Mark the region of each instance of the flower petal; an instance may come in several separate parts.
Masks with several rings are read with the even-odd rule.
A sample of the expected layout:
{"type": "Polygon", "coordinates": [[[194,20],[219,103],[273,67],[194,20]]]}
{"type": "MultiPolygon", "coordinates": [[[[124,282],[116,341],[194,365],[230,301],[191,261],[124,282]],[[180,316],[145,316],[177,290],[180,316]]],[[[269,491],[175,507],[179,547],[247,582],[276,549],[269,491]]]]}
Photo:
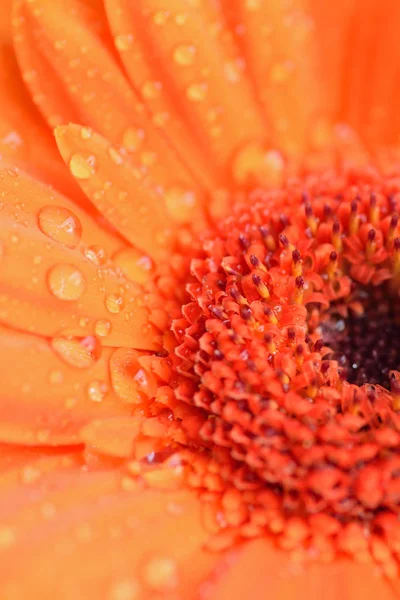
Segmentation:
{"type": "Polygon", "coordinates": [[[339,560],[331,564],[318,564],[302,565],[293,561],[288,554],[275,548],[270,540],[258,539],[247,544],[235,551],[229,553],[217,568],[215,584],[209,584],[202,600],[240,600],[244,598],[263,598],[268,589],[268,597],[281,600],[291,600],[295,598],[311,600],[318,600],[322,597],[327,600],[357,600],[361,598],[365,600],[394,600],[398,597],[388,581],[370,566],[353,564],[349,561],[339,560]]]}
{"type": "Polygon", "coordinates": [[[90,206],[64,167],[59,157],[54,140],[47,128],[44,121],[29,97],[19,73],[17,62],[11,44],[0,45],[0,100],[1,104],[0,125],[0,158],[14,165],[18,165],[34,176],[52,185],[56,188],[66,193],[70,193],[81,205],[90,206]]]}
{"type": "Polygon", "coordinates": [[[37,105],[52,128],[66,122],[81,122],[95,129],[115,143],[123,144],[126,139],[138,138],[141,144],[131,148],[143,165],[148,164],[150,154],[152,158],[151,172],[158,178],[168,178],[170,173],[188,183],[193,183],[190,175],[164,138],[153,124],[142,103],[131,89],[113,56],[113,50],[102,5],[97,1],[90,6],[77,0],[58,0],[56,4],[50,0],[16,0],[14,14],[15,29],[14,40],[18,59],[26,82],[37,105]]]}
{"type": "Polygon", "coordinates": [[[113,252],[120,246],[113,237],[103,231],[83,212],[71,207],[70,203],[50,188],[31,179],[16,170],[7,169],[1,173],[0,192],[3,208],[0,214],[0,239],[3,253],[0,274],[0,321],[13,327],[47,336],[59,335],[66,332],[82,337],[93,334],[99,322],[109,321],[107,345],[127,345],[133,347],[150,349],[157,347],[156,333],[148,324],[148,310],[140,305],[142,294],[141,287],[125,279],[106,259],[109,252],[113,252]]]}
{"type": "Polygon", "coordinates": [[[195,143],[201,149],[202,163],[207,160],[223,174],[234,153],[248,142],[266,139],[266,127],[245,70],[245,65],[221,12],[216,3],[205,1],[191,3],[184,0],[117,0],[107,0],[106,5],[116,45],[133,84],[140,90],[143,99],[156,120],[167,114],[167,120],[163,128],[172,141],[176,142],[183,152],[189,151],[189,158],[196,161],[196,154],[190,149],[195,143]],[[192,140],[188,141],[186,131],[190,132],[192,140]]]}
{"type": "Polygon", "coordinates": [[[314,62],[317,55],[315,50],[310,15],[305,12],[305,1],[299,0],[289,3],[279,0],[268,2],[261,0],[253,0],[246,2],[239,0],[224,0],[224,6],[232,27],[236,32],[255,82],[258,95],[264,107],[268,123],[274,131],[274,140],[280,149],[299,154],[307,145],[309,132],[314,119],[320,116],[320,91],[317,81],[314,62]]]}
{"type": "Polygon", "coordinates": [[[30,467],[31,473],[38,472],[33,481],[25,482],[20,470],[8,477],[9,485],[2,485],[0,542],[2,549],[0,595],[15,600],[35,596],[43,600],[57,598],[68,600],[75,598],[117,600],[139,600],[162,598],[169,600],[176,598],[195,599],[200,583],[205,579],[216,558],[200,549],[207,535],[201,526],[199,505],[195,497],[186,491],[168,493],[136,488],[133,480],[121,477],[119,471],[105,471],[89,472],[73,466],[46,472],[42,465],[33,463],[30,467]]]}
{"type": "Polygon", "coordinates": [[[400,130],[400,119],[397,108],[400,91],[398,76],[400,61],[400,48],[398,42],[399,33],[400,5],[396,0],[386,0],[382,3],[371,0],[356,0],[347,32],[348,52],[343,70],[344,74],[342,118],[356,128],[368,143],[371,149],[375,150],[377,145],[398,145],[400,130]]]}
{"type": "Polygon", "coordinates": [[[113,349],[109,348],[99,349],[99,353],[82,369],[64,359],[63,354],[57,351],[53,343],[37,336],[19,332],[0,326],[1,343],[0,348],[0,360],[2,372],[8,376],[2,378],[0,409],[0,441],[29,444],[81,444],[78,434],[81,428],[94,419],[127,415],[132,411],[114,392],[110,374],[109,362],[113,349]]]}
{"type": "Polygon", "coordinates": [[[202,224],[202,212],[196,203],[197,199],[195,191],[179,185],[166,189],[156,187],[137,169],[133,168],[129,161],[103,138],[93,133],[88,139],[81,133],[85,129],[75,125],[56,128],[56,138],[61,154],[84,191],[100,211],[127,240],[154,258],[162,256],[171,249],[177,224],[173,219],[173,213],[168,213],[168,199],[173,197],[176,189],[178,206],[172,206],[179,217],[202,224]],[[80,168],[82,161],[86,161],[87,173],[80,168]],[[90,172],[87,165],[91,160],[94,165],[90,172]],[[185,211],[185,197],[189,202],[185,211]],[[179,206],[179,197],[183,200],[179,206]]]}

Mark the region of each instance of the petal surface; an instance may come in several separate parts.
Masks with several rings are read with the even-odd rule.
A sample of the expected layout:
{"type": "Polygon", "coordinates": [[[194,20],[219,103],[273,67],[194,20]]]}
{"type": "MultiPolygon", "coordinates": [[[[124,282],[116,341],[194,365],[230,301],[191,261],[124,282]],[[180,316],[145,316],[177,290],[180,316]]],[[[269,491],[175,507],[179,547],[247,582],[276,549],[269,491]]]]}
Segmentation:
{"type": "Polygon", "coordinates": [[[82,337],[95,332],[96,323],[106,321],[110,323],[107,345],[127,345],[139,348],[153,348],[157,346],[156,334],[148,324],[148,311],[144,306],[139,306],[142,293],[140,286],[126,280],[107,260],[109,254],[121,247],[115,239],[104,231],[82,211],[76,210],[62,197],[51,189],[29,178],[17,170],[6,169],[2,174],[0,192],[3,208],[0,215],[0,236],[2,243],[2,258],[0,276],[0,321],[15,328],[46,336],[55,336],[66,332],[82,337]]]}
{"type": "Polygon", "coordinates": [[[187,491],[169,493],[135,488],[134,482],[122,477],[118,471],[88,471],[73,465],[51,469],[48,464],[32,461],[27,477],[20,468],[10,472],[0,483],[2,490],[1,509],[1,596],[13,600],[34,596],[44,600],[56,597],[65,600],[81,597],[87,599],[127,600],[195,598],[200,584],[205,578],[216,559],[200,550],[206,536],[201,524],[198,500],[187,491]]]}
{"type": "Polygon", "coordinates": [[[166,178],[171,171],[175,176],[193,184],[191,176],[164,137],[153,123],[144,105],[132,89],[123,74],[116,59],[101,2],[83,3],[76,0],[58,0],[57,4],[51,0],[17,0],[14,9],[14,43],[24,79],[37,105],[52,127],[72,121],[92,127],[115,143],[127,145],[145,167],[151,158],[153,172],[156,178],[166,178]],[[141,142],[136,144],[132,140],[141,142]]]}
{"type": "Polygon", "coordinates": [[[293,561],[288,554],[275,548],[270,540],[260,539],[247,544],[235,551],[228,553],[215,570],[215,583],[206,585],[201,600],[240,600],[244,598],[263,598],[267,590],[268,597],[281,600],[304,599],[317,600],[322,597],[327,600],[336,600],[340,598],[344,600],[374,600],[378,598],[384,600],[396,600],[398,596],[389,582],[370,566],[353,564],[349,561],[337,561],[331,564],[315,564],[304,566],[293,561]]]}
{"type": "Polygon", "coordinates": [[[266,127],[246,70],[246,65],[234,40],[218,4],[204,0],[194,3],[178,0],[171,1],[161,0],[140,1],[126,0],[107,0],[106,6],[116,45],[132,82],[140,92],[155,118],[167,115],[164,130],[173,143],[189,154],[188,159],[195,162],[198,152],[193,153],[191,147],[195,144],[199,148],[203,164],[206,160],[221,174],[226,174],[233,155],[247,143],[259,140],[264,141],[266,137],[266,127]],[[190,132],[191,140],[187,140],[186,132],[190,132]]]}
{"type": "Polygon", "coordinates": [[[98,209],[129,242],[156,259],[164,255],[172,249],[179,221],[173,219],[174,214],[180,219],[197,222],[198,226],[204,221],[196,191],[191,188],[185,188],[179,177],[171,187],[165,187],[162,181],[158,186],[141,171],[138,165],[134,165],[104,138],[97,134],[92,133],[89,138],[85,134],[85,129],[75,125],[56,128],[57,142],[62,156],[85,193],[92,201],[98,209]],[[169,207],[168,200],[175,197],[175,204],[169,207]]]}
{"type": "Polygon", "coordinates": [[[18,332],[0,326],[1,345],[0,352],[1,371],[8,376],[2,377],[0,405],[0,441],[31,445],[64,445],[81,443],[78,433],[82,427],[95,418],[126,415],[131,412],[129,405],[123,402],[115,393],[112,385],[109,362],[113,349],[100,347],[97,355],[87,356],[88,360],[84,363],[74,362],[74,355],[66,354],[65,349],[51,341],[32,335],[18,332]]]}

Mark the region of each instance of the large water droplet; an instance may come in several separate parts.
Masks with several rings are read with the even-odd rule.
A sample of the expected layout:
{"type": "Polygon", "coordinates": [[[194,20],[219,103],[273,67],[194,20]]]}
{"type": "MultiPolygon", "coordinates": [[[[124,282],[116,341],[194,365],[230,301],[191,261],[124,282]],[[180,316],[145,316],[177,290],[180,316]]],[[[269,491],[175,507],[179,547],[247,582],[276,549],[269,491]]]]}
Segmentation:
{"type": "Polygon", "coordinates": [[[62,336],[54,338],[50,343],[53,349],[62,360],[71,366],[84,369],[93,367],[101,355],[101,345],[99,340],[94,336],[87,336],[81,339],[70,336],[62,336]]]}
{"type": "Polygon", "coordinates": [[[86,157],[81,154],[77,153],[73,154],[69,162],[70,172],[71,170],[72,175],[78,179],[84,180],[88,179],[95,174],[97,166],[96,159],[94,155],[90,155],[86,157]]]}
{"type": "Polygon", "coordinates": [[[176,63],[182,66],[189,66],[193,64],[196,52],[196,49],[194,45],[181,45],[176,47],[173,54],[173,57],[176,63]]]}
{"type": "Polygon", "coordinates": [[[116,314],[121,312],[123,310],[124,306],[124,300],[122,296],[117,294],[109,294],[106,298],[105,302],[107,310],[112,313],[116,314]]]}
{"type": "Polygon", "coordinates": [[[78,300],[82,295],[86,286],[84,278],[81,272],[74,266],[70,264],[65,264],[61,263],[54,266],[49,270],[47,279],[50,290],[55,296],[61,300],[70,301],[78,300]]]}
{"type": "Polygon", "coordinates": [[[71,248],[76,246],[80,242],[82,231],[82,226],[77,216],[69,210],[63,207],[57,206],[46,206],[40,210],[38,217],[39,226],[42,232],[53,240],[65,245],[71,248]]]}

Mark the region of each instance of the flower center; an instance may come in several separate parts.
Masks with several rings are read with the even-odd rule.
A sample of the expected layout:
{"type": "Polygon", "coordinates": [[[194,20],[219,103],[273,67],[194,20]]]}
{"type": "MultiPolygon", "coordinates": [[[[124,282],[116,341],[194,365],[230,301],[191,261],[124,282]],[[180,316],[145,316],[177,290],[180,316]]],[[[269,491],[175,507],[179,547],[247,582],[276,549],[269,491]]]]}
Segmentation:
{"type": "Polygon", "coordinates": [[[380,385],[390,390],[390,372],[400,368],[400,310],[398,297],[392,297],[390,289],[383,287],[360,290],[359,297],[363,312],[359,313],[350,309],[346,317],[333,307],[330,309],[331,317],[320,325],[323,340],[334,352],[325,358],[335,359],[343,368],[343,376],[350,383],[360,386],[367,383],[380,385]]]}
{"type": "Polygon", "coordinates": [[[168,395],[163,387],[163,404],[169,407],[174,424],[182,429],[172,436],[186,454],[189,483],[203,492],[214,519],[210,528],[223,531],[224,541],[274,532],[284,548],[304,547],[315,554],[334,556],[336,552],[366,553],[374,536],[396,538],[394,552],[400,552],[400,526],[397,520],[400,483],[400,421],[398,413],[400,406],[400,337],[396,335],[399,322],[400,256],[400,232],[397,214],[400,207],[398,175],[385,179],[373,170],[305,177],[288,182],[282,189],[267,192],[261,189],[238,193],[231,203],[231,215],[213,224],[194,250],[188,270],[180,268],[182,285],[172,287],[181,305],[172,326],[175,342],[168,338],[165,346],[172,369],[168,395]]]}

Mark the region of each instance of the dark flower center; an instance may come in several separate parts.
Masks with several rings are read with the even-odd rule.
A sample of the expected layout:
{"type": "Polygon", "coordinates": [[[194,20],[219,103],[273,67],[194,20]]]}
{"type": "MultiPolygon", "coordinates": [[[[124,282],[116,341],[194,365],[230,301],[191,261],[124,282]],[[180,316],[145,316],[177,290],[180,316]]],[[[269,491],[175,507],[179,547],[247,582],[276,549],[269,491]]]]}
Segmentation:
{"type": "Polygon", "coordinates": [[[358,295],[364,311],[362,315],[350,309],[347,316],[341,316],[332,306],[330,318],[323,322],[320,327],[323,341],[334,351],[325,358],[336,360],[343,369],[343,376],[350,383],[361,386],[367,383],[380,385],[390,390],[390,374],[392,370],[399,370],[400,364],[400,305],[398,299],[391,294],[390,290],[383,286],[382,288],[361,290],[358,295]]]}

